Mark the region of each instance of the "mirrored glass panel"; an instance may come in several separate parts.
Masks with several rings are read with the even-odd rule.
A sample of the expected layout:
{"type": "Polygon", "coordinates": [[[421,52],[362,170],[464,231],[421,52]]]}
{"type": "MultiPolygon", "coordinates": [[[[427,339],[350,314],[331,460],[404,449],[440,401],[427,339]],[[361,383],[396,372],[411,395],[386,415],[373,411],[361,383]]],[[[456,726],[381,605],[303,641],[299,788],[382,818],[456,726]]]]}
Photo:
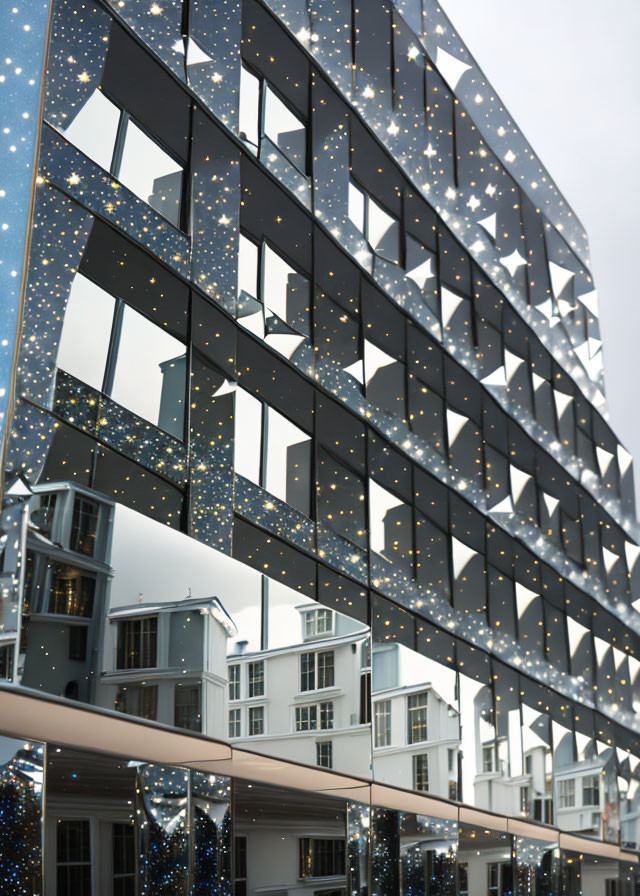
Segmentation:
{"type": "Polygon", "coordinates": [[[120,163],[117,174],[122,183],[176,226],[180,225],[180,206],[183,170],[181,165],[176,161],[135,123],[129,119],[126,127],[120,163]]]}
{"type": "Polygon", "coordinates": [[[0,813],[2,820],[2,833],[0,839],[0,888],[3,892],[25,896],[42,892],[42,835],[44,804],[44,779],[45,745],[37,743],[0,736],[0,813]]]}
{"type": "Polygon", "coordinates": [[[306,169],[306,128],[296,115],[291,111],[269,86],[265,85],[264,112],[264,133],[281,151],[286,157],[299,171],[304,173],[306,169]]]}
{"type": "Polygon", "coordinates": [[[262,893],[307,892],[332,894],[363,893],[366,886],[366,876],[368,837],[359,835],[362,825],[357,823],[356,816],[365,813],[365,835],[368,831],[369,807],[316,793],[271,787],[266,785],[237,780],[234,784],[234,893],[252,896],[262,893]]]}

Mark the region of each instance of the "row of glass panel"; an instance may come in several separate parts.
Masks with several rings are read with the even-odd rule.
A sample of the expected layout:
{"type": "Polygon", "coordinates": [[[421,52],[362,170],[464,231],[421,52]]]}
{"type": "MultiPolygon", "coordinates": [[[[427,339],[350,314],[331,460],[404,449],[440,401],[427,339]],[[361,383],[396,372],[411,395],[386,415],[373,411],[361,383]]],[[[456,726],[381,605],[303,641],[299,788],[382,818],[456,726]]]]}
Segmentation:
{"type": "MultiPolygon", "coordinates": [[[[553,474],[543,470],[543,482],[558,491],[553,495],[536,483],[536,477],[512,464],[504,454],[483,443],[480,428],[468,417],[449,408],[434,389],[411,377],[409,381],[409,407],[413,428],[467,476],[485,480],[490,508],[497,512],[517,513],[538,527],[580,566],[587,566],[617,592],[628,591],[636,557],[635,546],[608,524],[595,527],[598,514],[594,501],[584,496],[578,501],[553,474]]],[[[186,345],[80,273],[75,276],[66,309],[57,360],[57,366],[178,438],[183,439],[187,377],[186,345]]],[[[245,390],[223,380],[216,396],[235,390],[234,425],[235,469],[305,514],[311,515],[311,437],[273,408],[264,405],[245,390]],[[264,432],[264,445],[254,434],[264,432]]],[[[308,283],[265,244],[262,257],[261,304],[243,318],[243,324],[273,345],[299,345],[309,332],[308,283]],[[286,332],[271,322],[286,320],[286,332]]],[[[406,378],[404,367],[365,339],[363,368],[349,363],[349,373],[366,381],[366,395],[376,405],[401,404],[406,378]]],[[[332,509],[328,499],[325,519],[343,535],[363,547],[365,510],[355,474],[345,470],[341,480],[351,482],[351,501],[361,502],[353,507],[332,509]],[[355,528],[343,525],[342,520],[355,520],[355,528]]],[[[241,236],[240,251],[240,296],[258,296],[258,248],[241,236]]],[[[379,504],[402,507],[405,502],[372,484],[379,504]]],[[[385,554],[384,539],[374,532],[376,516],[371,512],[371,548],[385,554]]],[[[330,434],[319,432],[319,439],[330,442],[330,434]]],[[[318,342],[324,333],[316,332],[318,342]]]]}
{"type": "MultiPolygon", "coordinates": [[[[149,202],[174,223],[180,223],[180,198],[184,169],[124,111],[107,97],[102,89],[95,88],[64,130],[65,136],[142,198],[149,202]]],[[[241,86],[241,131],[250,145],[257,146],[257,134],[263,132],[303,170],[306,157],[306,136],[304,125],[264,81],[243,68],[241,86]]],[[[400,222],[391,216],[368,194],[351,181],[349,185],[349,216],[356,226],[365,233],[374,251],[391,261],[399,261],[400,222]]],[[[419,288],[431,295],[436,279],[437,257],[413,237],[407,236],[407,274],[419,288]]],[[[445,289],[442,297],[447,332],[455,343],[470,338],[471,328],[463,321],[469,314],[464,297],[445,289]]],[[[292,338],[274,338],[271,343],[289,354],[298,342],[299,328],[282,314],[275,311],[280,320],[293,327],[292,338]]],[[[541,424],[547,427],[554,417],[553,402],[547,409],[548,397],[542,398],[542,380],[536,389],[536,404],[543,404],[540,410],[541,424]]],[[[533,395],[531,391],[527,402],[520,386],[514,393],[518,405],[532,413],[533,395]]],[[[574,435],[567,439],[567,432],[576,427],[562,423],[560,436],[575,452],[574,435]]],[[[607,455],[605,472],[611,478],[616,466],[607,455]]],[[[502,367],[499,359],[497,369],[485,372],[494,379],[502,367]]],[[[568,403],[559,392],[563,415],[568,403]]],[[[393,412],[398,413],[400,409],[397,401],[392,401],[393,412]]],[[[304,297],[298,296],[298,307],[304,297]]]]}
{"type": "Polygon", "coordinates": [[[560,849],[549,831],[543,840],[516,836],[478,824],[460,823],[451,808],[432,803],[424,815],[369,804],[369,787],[356,788],[350,799],[314,792],[281,788],[175,766],[162,766],[124,757],[118,758],[53,744],[45,745],[1,737],[0,800],[3,808],[3,835],[0,841],[0,884],[6,893],[54,896],[184,896],[205,893],[223,896],[256,896],[262,892],[298,895],[308,891],[321,896],[376,893],[403,895],[524,896],[528,894],[566,894],[570,896],[637,896],[639,879],[637,864],[560,849]]]}

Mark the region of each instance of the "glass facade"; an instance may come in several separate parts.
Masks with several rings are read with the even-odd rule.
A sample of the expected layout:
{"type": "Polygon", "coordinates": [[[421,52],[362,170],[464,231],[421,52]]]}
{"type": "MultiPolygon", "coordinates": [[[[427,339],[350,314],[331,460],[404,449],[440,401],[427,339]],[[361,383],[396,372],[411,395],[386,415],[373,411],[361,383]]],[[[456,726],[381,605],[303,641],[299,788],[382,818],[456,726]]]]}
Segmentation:
{"type": "Polygon", "coordinates": [[[22,165],[0,185],[0,211],[8,200],[0,280],[13,271],[0,317],[0,424],[3,430],[0,635],[1,776],[0,892],[27,894],[313,896],[635,896],[640,884],[640,528],[635,519],[632,460],[607,424],[597,306],[584,231],[434,0],[209,0],[51,0],[28,0],[7,18],[7,127],[22,165]],[[15,82],[17,66],[28,75],[31,94],[15,82]]]}

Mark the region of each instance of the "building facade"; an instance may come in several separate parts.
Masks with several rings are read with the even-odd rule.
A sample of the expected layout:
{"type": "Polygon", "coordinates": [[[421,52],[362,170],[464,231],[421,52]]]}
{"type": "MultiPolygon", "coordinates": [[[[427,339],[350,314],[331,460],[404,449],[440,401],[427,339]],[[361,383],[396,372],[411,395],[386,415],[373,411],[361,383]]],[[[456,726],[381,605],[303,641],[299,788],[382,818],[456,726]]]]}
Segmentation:
{"type": "Polygon", "coordinates": [[[635,519],[632,462],[607,422],[597,304],[584,230],[435,0],[29,0],[2,13],[0,92],[5,113],[0,198],[2,521],[0,544],[0,893],[57,895],[386,896],[633,896],[640,886],[640,528],[635,519]]]}

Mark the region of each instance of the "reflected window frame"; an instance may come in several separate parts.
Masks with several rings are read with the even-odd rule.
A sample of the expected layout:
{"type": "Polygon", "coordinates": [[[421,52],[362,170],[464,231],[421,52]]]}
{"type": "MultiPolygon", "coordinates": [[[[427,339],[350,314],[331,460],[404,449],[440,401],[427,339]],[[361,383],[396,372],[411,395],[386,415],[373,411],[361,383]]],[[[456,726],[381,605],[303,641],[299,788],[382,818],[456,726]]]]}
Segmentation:
{"type": "Polygon", "coordinates": [[[256,158],[261,159],[264,139],[269,140],[278,150],[289,165],[304,178],[310,179],[311,165],[311,142],[309,138],[309,122],[304,120],[284,95],[267,78],[243,58],[241,62],[239,129],[239,139],[256,158]],[[300,129],[305,132],[304,170],[267,134],[268,125],[267,118],[267,95],[270,91],[277,102],[281,103],[300,125],[300,129]],[[248,103],[243,103],[242,74],[245,78],[250,78],[258,83],[253,87],[257,90],[257,121],[251,123],[251,132],[257,135],[257,144],[247,136],[248,129],[241,128],[247,122],[249,117],[246,112],[248,103]]]}
{"type": "MultiPolygon", "coordinates": [[[[188,409],[190,382],[189,370],[190,364],[190,345],[161,327],[158,323],[118,296],[111,293],[86,273],[78,271],[74,278],[81,277],[95,287],[113,302],[113,309],[107,351],[100,386],[95,388],[104,396],[137,417],[144,420],[171,438],[186,444],[187,438],[188,409]],[[149,420],[122,404],[113,396],[119,367],[119,354],[121,337],[124,331],[125,315],[136,315],[149,326],[154,327],[161,333],[171,337],[174,341],[184,347],[185,368],[181,426],[177,434],[161,427],[158,421],[149,420]]],[[[64,366],[57,369],[67,372],[72,376],[77,376],[71,371],[66,371],[64,366]]]]}
{"type": "MultiPolygon", "coordinates": [[[[188,233],[187,204],[184,200],[187,193],[188,171],[187,167],[181,159],[160,139],[155,135],[139,120],[133,115],[115,98],[101,86],[98,92],[118,111],[118,117],[113,150],[108,168],[104,169],[114,178],[120,182],[123,158],[127,143],[127,136],[130,125],[140,131],[143,136],[152,143],[180,168],[181,172],[180,183],[180,193],[178,199],[177,219],[173,220],[146,200],[129,186],[122,181],[123,185],[171,225],[184,233],[188,233]]],[[[73,145],[77,146],[63,130],[62,135],[73,145]]],[[[84,153],[80,147],[75,147],[84,153]]]]}

